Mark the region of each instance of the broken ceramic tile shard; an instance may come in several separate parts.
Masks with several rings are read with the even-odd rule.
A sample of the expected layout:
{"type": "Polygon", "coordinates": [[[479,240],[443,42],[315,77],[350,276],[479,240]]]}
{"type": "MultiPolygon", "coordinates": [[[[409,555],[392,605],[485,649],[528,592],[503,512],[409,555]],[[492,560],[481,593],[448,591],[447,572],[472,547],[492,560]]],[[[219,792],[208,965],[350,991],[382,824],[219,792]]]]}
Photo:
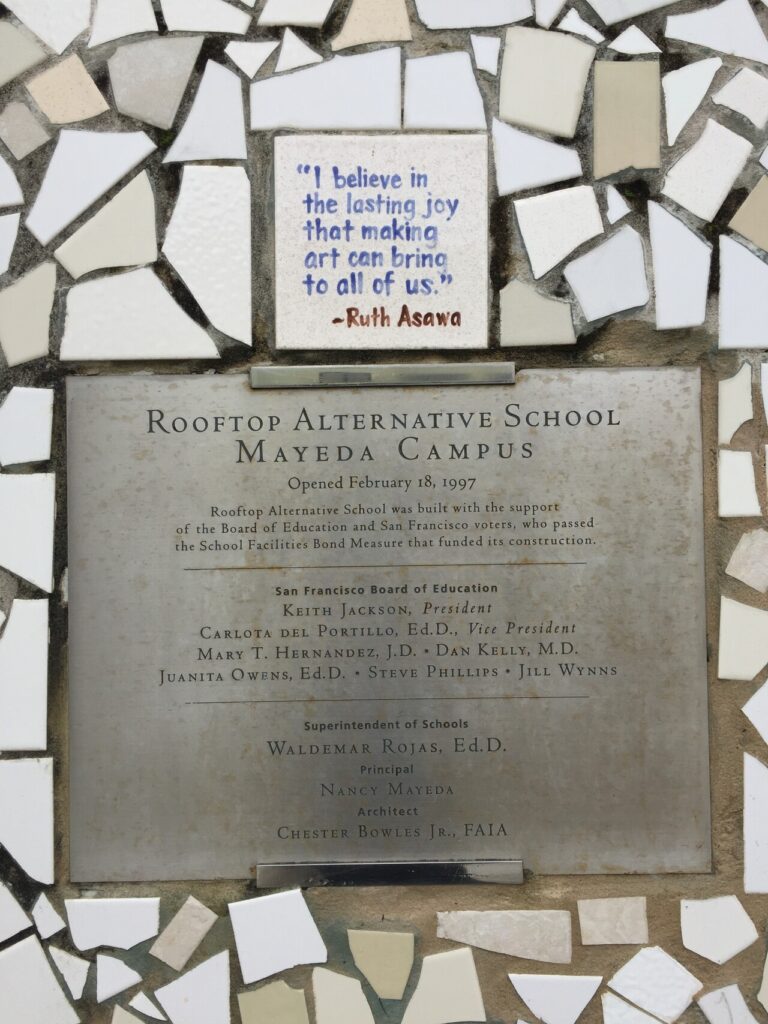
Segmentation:
{"type": "Polygon", "coordinates": [[[564,275],[575,295],[587,320],[592,322],[614,314],[646,305],[650,297],[646,274],[644,250],[641,235],[626,224],[611,237],[584,255],[566,265],[564,275]]]}
{"type": "Polygon", "coordinates": [[[710,7],[668,17],[665,32],[666,37],[694,44],[709,49],[763,63],[768,63],[768,42],[748,0],[723,0],[723,2],[710,7]]]}
{"type": "Polygon", "coordinates": [[[602,976],[585,976],[508,974],[509,979],[519,996],[532,1012],[536,1016],[545,1024],[574,1024],[592,998],[602,982],[602,976]]]}
{"type": "Polygon", "coordinates": [[[176,970],[181,971],[217,920],[217,915],[192,896],[189,897],[150,949],[149,954],[176,970]]]}
{"type": "Polygon", "coordinates": [[[638,26],[631,25],[621,33],[609,44],[608,48],[620,53],[628,55],[657,54],[662,52],[638,26]]]}
{"type": "Polygon", "coordinates": [[[230,1024],[230,978],[229,951],[224,951],[199,965],[169,984],[157,990],[154,995],[173,1024],[230,1024]]]}
{"type": "Polygon", "coordinates": [[[4,1020],[18,1024],[78,1024],[79,1018],[70,1005],[51,968],[38,938],[33,935],[0,951],[0,991],[2,995],[4,1020]]]}
{"type": "Polygon", "coordinates": [[[240,78],[232,71],[213,61],[208,60],[198,90],[184,124],[164,159],[164,163],[214,159],[229,160],[243,160],[247,157],[242,85],[240,78]]]}
{"type": "Polygon", "coordinates": [[[228,904],[244,983],[250,984],[297,965],[327,962],[327,950],[309,909],[300,890],[292,890],[249,900],[228,904]]]}
{"type": "Polygon", "coordinates": [[[21,29],[10,22],[5,20],[0,22],[0,87],[44,61],[47,55],[45,51],[38,41],[21,29]]]}
{"type": "Polygon", "coordinates": [[[405,62],[404,127],[415,129],[425,129],[484,130],[487,125],[482,97],[476,81],[469,54],[465,52],[454,52],[409,59],[405,62]]]}
{"type": "Polygon", "coordinates": [[[768,661],[768,612],[722,596],[720,610],[718,678],[727,680],[750,681],[762,670],[768,661]]]}
{"type": "Polygon", "coordinates": [[[656,329],[668,330],[700,325],[705,322],[709,278],[712,255],[712,247],[680,220],[656,203],[648,202],[648,212],[654,279],[656,329]]]}
{"type": "Polygon", "coordinates": [[[579,119],[588,77],[596,53],[593,45],[569,35],[550,32],[535,28],[509,28],[507,32],[500,81],[499,115],[502,120],[538,131],[573,139],[579,119]]]}
{"type": "Polygon", "coordinates": [[[476,67],[480,70],[496,76],[498,72],[501,43],[500,37],[470,34],[470,39],[476,67]]]}
{"type": "Polygon", "coordinates": [[[266,0],[258,20],[259,26],[278,26],[289,25],[313,28],[321,28],[326,21],[334,0],[266,0]]]}
{"type": "Polygon", "coordinates": [[[572,955],[570,911],[499,911],[477,912],[469,911],[437,912],[437,936],[495,952],[526,959],[559,964],[570,963],[572,955]]]}
{"type": "Polygon", "coordinates": [[[414,935],[410,933],[357,930],[348,929],[347,934],[350,948],[356,967],[364,976],[380,999],[398,1000],[402,998],[412,969],[414,957],[414,935]]]}
{"type": "MultiPolygon", "coordinates": [[[[51,758],[0,760],[0,844],[28,876],[45,885],[54,884],[53,799],[53,762],[51,758]]],[[[5,502],[0,500],[0,509],[5,502]]]]}
{"type": "Polygon", "coordinates": [[[312,973],[312,984],[315,1008],[316,1024],[374,1024],[374,1018],[359,981],[324,968],[315,968],[312,973]]]}
{"type": "Polygon", "coordinates": [[[612,993],[608,992],[602,995],[603,1024],[655,1024],[656,1019],[637,1008],[629,1004],[612,993]]]}
{"type": "Polygon", "coordinates": [[[47,461],[50,457],[54,390],[47,388],[14,387],[8,394],[0,406],[0,466],[5,467],[47,461]]]}
{"type": "Polygon", "coordinates": [[[0,944],[31,927],[32,922],[19,904],[14,896],[4,883],[0,881],[0,944]]]}
{"type": "Polygon", "coordinates": [[[665,104],[667,141],[668,145],[673,145],[705,97],[717,73],[724,64],[718,56],[698,61],[669,72],[662,77],[661,81],[665,104]]]}
{"type": "Polygon", "coordinates": [[[646,944],[648,940],[648,929],[646,903],[646,897],[609,898],[578,900],[578,911],[582,945],[592,945],[646,944]]]}
{"type": "Polygon", "coordinates": [[[354,0],[342,28],[338,35],[332,40],[331,47],[334,52],[350,47],[379,42],[411,41],[412,35],[409,16],[405,0],[354,0]]]}
{"type": "Polygon", "coordinates": [[[65,982],[73,999],[78,1000],[82,997],[90,967],[90,962],[51,945],[50,945],[48,951],[55,965],[65,982]]]}
{"type": "Polygon", "coordinates": [[[588,186],[578,186],[516,201],[514,207],[521,233],[534,277],[538,279],[563,260],[580,245],[604,232],[594,188],[588,186]]]}
{"type": "Polygon", "coordinates": [[[610,224],[615,224],[624,217],[631,214],[632,210],[615,187],[611,185],[605,186],[606,209],[606,218],[610,224]]]}
{"type": "MultiPolygon", "coordinates": [[[[743,534],[732,554],[726,569],[727,574],[748,586],[762,593],[768,593],[768,532],[762,529],[757,529],[743,534]]],[[[768,727],[766,733],[766,742],[768,742],[768,727]]]]}
{"type": "Polygon", "coordinates": [[[609,980],[609,987],[644,1010],[654,1015],[668,1024],[673,1024],[689,1006],[695,995],[702,987],[702,983],[660,947],[648,947],[641,950],[609,980]]]}
{"type": "Polygon", "coordinates": [[[760,988],[757,994],[757,999],[765,1009],[768,1002],[768,958],[767,956],[764,964],[760,988]]]}
{"type": "Polygon", "coordinates": [[[65,922],[52,905],[45,893],[41,893],[31,911],[32,916],[39,935],[43,939],[47,939],[63,930],[66,926],[65,922]]]}
{"type": "Polygon", "coordinates": [[[30,80],[25,86],[38,107],[52,124],[69,124],[90,119],[109,109],[108,105],[88,73],[80,58],[75,53],[30,80]]]}
{"type": "Polygon", "coordinates": [[[157,25],[151,0],[97,0],[93,20],[90,38],[88,44],[91,48],[107,42],[142,33],[157,32],[157,25]]]}
{"type": "Polygon", "coordinates": [[[681,900],[680,907],[681,930],[683,945],[693,952],[717,964],[724,964],[753,944],[758,938],[758,930],[735,894],[710,899],[696,900],[681,900]]]}
{"type": "Polygon", "coordinates": [[[304,990],[290,988],[284,981],[275,981],[255,991],[238,994],[238,1000],[242,1024],[298,1024],[309,1024],[309,1019],[304,990]]]}
{"type": "Polygon", "coordinates": [[[580,177],[582,173],[582,166],[577,150],[530,134],[506,124],[494,118],[492,128],[494,158],[498,193],[504,195],[580,177]]]}
{"type": "Polygon", "coordinates": [[[700,137],[693,145],[672,167],[666,177],[662,191],[664,195],[702,219],[713,220],[744,167],[752,149],[752,144],[741,136],[710,119],[700,137]]]}
{"type": "Polygon", "coordinates": [[[762,514],[756,487],[754,468],[751,453],[742,451],[720,451],[718,467],[718,513],[721,518],[758,516],[762,514]]]}
{"type": "Polygon", "coordinates": [[[7,105],[0,115],[0,138],[17,160],[22,160],[32,152],[47,142],[50,138],[50,134],[40,123],[26,104],[21,102],[12,102],[7,105]]]}
{"type": "Polygon", "coordinates": [[[270,40],[268,41],[250,41],[244,42],[232,41],[225,47],[225,53],[249,79],[253,79],[261,68],[280,45],[278,41],[270,40]]]}
{"type": "Polygon", "coordinates": [[[0,216],[0,274],[6,273],[10,265],[17,238],[20,221],[20,213],[0,216]]]}
{"type": "Polygon", "coordinates": [[[607,25],[611,25],[629,18],[668,6],[677,0],[586,0],[607,25]]]}
{"type": "Polygon", "coordinates": [[[108,67],[115,104],[121,113],[160,128],[168,129],[173,125],[203,42],[202,37],[177,38],[165,37],[121,46],[109,59],[108,67]]]}
{"type": "Polygon", "coordinates": [[[698,1005],[706,1017],[709,1024],[757,1024],[755,1017],[751,1014],[738,985],[732,985],[713,991],[697,999],[698,1005]]]}
{"type": "Polygon", "coordinates": [[[154,1005],[145,993],[139,991],[130,1001],[128,1005],[142,1014],[153,1019],[163,1021],[167,1019],[163,1013],[154,1005]]]}
{"type": "Polygon", "coordinates": [[[323,61],[323,57],[309,46],[295,33],[290,29],[285,30],[275,70],[277,74],[320,63],[323,61]]]}
{"type": "Polygon", "coordinates": [[[55,504],[55,478],[53,474],[15,474],[0,476],[0,565],[16,575],[49,593],[53,590],[53,535],[55,504]]]}
{"type": "Polygon", "coordinates": [[[722,234],[720,240],[719,338],[719,347],[723,349],[744,348],[768,348],[768,265],[744,246],[722,234]]]}
{"type": "Polygon", "coordinates": [[[454,1021],[471,1022],[483,1022],[487,1020],[481,991],[472,953],[468,947],[443,953],[434,954],[424,957],[418,982],[403,1016],[402,1024],[447,1024],[454,1021]]]}
{"type": "Polygon", "coordinates": [[[0,343],[7,362],[10,367],[48,355],[50,319],[55,294],[56,270],[54,263],[44,263],[24,275],[0,292],[0,343]]]}
{"type": "MultiPolygon", "coordinates": [[[[768,769],[760,760],[745,752],[743,772],[744,824],[743,828],[744,840],[744,893],[768,893],[768,769]]],[[[761,994],[764,998],[765,974],[761,994]]],[[[763,636],[765,636],[765,625],[763,625],[763,636]]],[[[768,617],[768,613],[762,613],[768,617]]]]}
{"type": "Polygon", "coordinates": [[[428,29],[442,29],[492,27],[510,24],[530,17],[533,13],[533,6],[531,0],[474,0],[469,4],[462,0],[416,0],[416,9],[419,18],[428,29]]]}
{"type": "Polygon", "coordinates": [[[116,1005],[113,1009],[113,1013],[110,1024],[141,1024],[138,1018],[121,1007],[116,1005]]]}
{"type": "Polygon", "coordinates": [[[762,129],[768,122],[768,78],[747,68],[742,68],[730,81],[713,96],[714,103],[725,106],[743,115],[756,127],[762,129]]]}
{"type": "Polygon", "coordinates": [[[136,985],[141,983],[142,979],[140,975],[122,961],[114,957],[102,954],[98,954],[96,958],[96,999],[99,1004],[136,985]]]}
{"type": "Polygon", "coordinates": [[[500,343],[502,347],[564,345],[575,344],[576,338],[572,318],[571,303],[540,294],[534,287],[519,280],[512,280],[499,292],[500,314],[500,343]]]}
{"type": "Polygon", "coordinates": [[[733,377],[720,381],[718,387],[718,444],[729,445],[737,430],[745,423],[753,418],[752,383],[752,372],[750,364],[745,362],[733,377]]]}
{"type": "Polygon", "coordinates": [[[534,0],[535,4],[535,20],[537,25],[546,29],[550,28],[554,21],[560,13],[565,5],[566,0],[534,0]]]}
{"type": "Polygon", "coordinates": [[[5,628],[0,639],[0,751],[44,751],[47,746],[47,675],[48,653],[48,602],[44,600],[26,600],[16,599],[13,603],[5,628]]]}
{"type": "Polygon", "coordinates": [[[574,8],[571,8],[557,26],[557,31],[565,31],[582,36],[597,44],[604,42],[605,38],[600,32],[582,18],[574,8]]]}
{"type": "Polygon", "coordinates": [[[593,153],[594,173],[597,178],[602,178],[629,168],[644,169],[660,167],[660,112],[661,98],[659,65],[657,61],[599,61],[595,64],[594,81],[594,140],[593,153]]]}
{"type": "Polygon", "coordinates": [[[41,244],[46,244],[127,175],[156,148],[145,133],[97,132],[64,129],[61,133],[41,186],[26,222],[28,228],[41,244]]]}
{"type": "Polygon", "coordinates": [[[102,946],[109,946],[116,949],[128,950],[142,942],[157,935],[159,928],[159,898],[85,898],[64,900],[72,941],[79,950],[85,951],[102,946]]]}
{"type": "Polygon", "coordinates": [[[266,130],[280,127],[303,129],[399,129],[401,125],[401,60],[399,48],[389,48],[357,55],[338,56],[317,66],[253,83],[251,87],[251,129],[266,130]]]}
{"type": "Polygon", "coordinates": [[[125,360],[202,358],[219,359],[218,350],[209,335],[179,307],[152,271],[145,268],[81,283],[70,289],[67,299],[66,318],[60,356],[61,360],[125,360]]]}
{"type": "Polygon", "coordinates": [[[218,32],[236,35],[245,35],[253,16],[238,9],[223,0],[160,0],[161,10],[169,31],[218,32]]]}
{"type": "Polygon", "coordinates": [[[0,208],[19,205],[24,202],[24,197],[16,176],[6,161],[0,155],[0,208]]]}
{"type": "Polygon", "coordinates": [[[768,252],[768,177],[763,176],[731,220],[729,227],[763,250],[768,252]]]}
{"type": "Polygon", "coordinates": [[[91,14],[91,0],[69,0],[65,4],[59,0],[8,0],[5,6],[28,28],[43,42],[60,55],[73,40],[89,27],[91,14]]]}

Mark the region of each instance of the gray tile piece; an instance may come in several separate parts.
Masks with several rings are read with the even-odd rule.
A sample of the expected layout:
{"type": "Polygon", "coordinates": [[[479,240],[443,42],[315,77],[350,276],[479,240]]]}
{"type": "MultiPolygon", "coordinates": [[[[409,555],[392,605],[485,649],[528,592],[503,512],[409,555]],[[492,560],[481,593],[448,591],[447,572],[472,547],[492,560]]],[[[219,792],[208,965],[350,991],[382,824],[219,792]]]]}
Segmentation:
{"type": "Polygon", "coordinates": [[[8,104],[0,115],[0,138],[5,145],[17,160],[22,160],[32,152],[47,142],[51,137],[48,131],[42,126],[28,106],[22,102],[15,101],[8,104]]]}
{"type": "Polygon", "coordinates": [[[115,103],[120,112],[157,127],[167,129],[172,126],[191,75],[203,41],[201,37],[154,39],[128,44],[118,49],[108,62],[110,76],[115,103]]]}
{"type": "Polygon", "coordinates": [[[46,52],[36,39],[8,21],[1,21],[0,26],[0,88],[6,84],[46,59],[46,52]]]}

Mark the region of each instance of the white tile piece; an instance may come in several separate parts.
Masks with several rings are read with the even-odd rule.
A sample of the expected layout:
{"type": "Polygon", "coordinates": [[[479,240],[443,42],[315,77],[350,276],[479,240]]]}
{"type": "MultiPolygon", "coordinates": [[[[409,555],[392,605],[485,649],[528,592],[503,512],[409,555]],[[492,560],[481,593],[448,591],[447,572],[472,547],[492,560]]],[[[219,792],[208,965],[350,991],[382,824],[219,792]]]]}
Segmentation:
{"type": "Polygon", "coordinates": [[[48,951],[57,969],[62,976],[68,988],[73,999],[79,1000],[82,996],[86,984],[90,966],[90,962],[51,945],[50,945],[48,951]]]}
{"type": "Polygon", "coordinates": [[[266,0],[258,21],[259,26],[278,26],[289,25],[313,28],[321,28],[326,20],[335,0],[266,0]]]}
{"type": "Polygon", "coordinates": [[[578,153],[574,148],[555,143],[520,130],[494,118],[492,128],[493,146],[498,194],[502,196],[525,190],[580,177],[582,173],[582,166],[578,153]]]}
{"type": "Polygon", "coordinates": [[[225,53],[249,79],[253,79],[272,54],[280,45],[278,41],[269,40],[267,41],[232,41],[225,47],[225,53]]]}
{"type": "Polygon", "coordinates": [[[641,950],[610,979],[608,986],[644,1010],[671,1024],[687,1009],[696,993],[702,988],[702,983],[660,947],[648,947],[641,950]]]}
{"type": "Polygon", "coordinates": [[[315,1006],[315,1014],[316,1024],[340,1024],[345,1021],[354,1022],[358,1024],[375,1024],[373,1015],[360,983],[357,979],[351,978],[325,968],[315,968],[312,973],[312,984],[315,1006]]]}
{"type": "Polygon", "coordinates": [[[7,20],[3,20],[0,24],[0,87],[44,61],[48,56],[45,50],[31,34],[7,20]]]}
{"type": "Polygon", "coordinates": [[[155,995],[172,1024],[230,1024],[230,977],[229,952],[225,951],[209,959],[171,983],[157,990],[155,995]]]}
{"type": "Polygon", "coordinates": [[[411,41],[412,37],[410,19],[406,0],[353,0],[341,31],[331,42],[331,47],[334,52],[345,48],[379,42],[411,41]]]}
{"type": "Polygon", "coordinates": [[[42,939],[47,939],[63,930],[66,926],[65,921],[53,906],[45,893],[41,893],[31,910],[31,914],[38,932],[42,939]]]}
{"type": "Polygon", "coordinates": [[[650,297],[646,274],[644,251],[641,237],[637,231],[625,225],[607,240],[584,255],[566,265],[564,275],[575,294],[587,320],[592,322],[614,314],[646,305],[650,297]]]}
{"type": "Polygon", "coordinates": [[[606,24],[611,25],[629,18],[668,6],[677,0],[586,0],[606,24]]]}
{"type": "Polygon", "coordinates": [[[710,1024],[757,1024],[756,1019],[751,1013],[738,986],[734,984],[708,993],[697,1000],[699,1006],[710,1024]]]}
{"type": "Polygon", "coordinates": [[[229,904],[229,910],[244,983],[250,984],[300,964],[327,963],[327,950],[301,891],[296,889],[229,904]]]}
{"type": "Polygon", "coordinates": [[[674,216],[657,203],[649,202],[648,209],[655,291],[655,318],[658,331],[701,325],[705,321],[709,278],[713,248],[678,218],[674,216]]]}
{"type": "Polygon", "coordinates": [[[10,613],[0,640],[0,751],[44,751],[47,747],[47,676],[48,654],[48,602],[44,600],[28,600],[16,599],[12,604],[10,613]]]}
{"type": "Polygon", "coordinates": [[[666,116],[667,144],[672,146],[705,97],[717,73],[723,65],[721,58],[714,57],[700,60],[664,74],[661,79],[666,116]]]}
{"type": "Polygon", "coordinates": [[[53,763],[50,758],[0,760],[0,843],[26,874],[43,885],[53,885],[54,879],[53,763]]]}
{"type": "Polygon", "coordinates": [[[487,126],[482,97],[477,83],[469,54],[465,52],[452,52],[405,60],[405,75],[404,122],[405,128],[426,129],[484,130],[487,126]]]}
{"type": "Polygon", "coordinates": [[[285,30],[275,70],[277,74],[320,63],[323,61],[323,57],[302,40],[295,32],[289,28],[285,30]]]}
{"type": "Polygon", "coordinates": [[[98,1004],[142,982],[141,975],[117,958],[99,953],[96,958],[96,999],[98,1004]]]}
{"type": "Polygon", "coordinates": [[[665,32],[666,37],[691,43],[709,49],[768,64],[768,42],[748,0],[724,0],[720,4],[668,17],[665,32]]]}
{"type": "Polygon", "coordinates": [[[32,922],[4,883],[0,881],[0,943],[4,942],[10,938],[31,927],[32,922]]]}
{"type": "Polygon", "coordinates": [[[16,176],[5,159],[0,155],[0,208],[15,206],[24,202],[23,194],[16,176]]]}
{"type": "Polygon", "coordinates": [[[768,79],[748,68],[742,68],[726,85],[713,95],[713,101],[743,115],[757,128],[764,129],[768,121],[768,79]]]}
{"type": "Polygon", "coordinates": [[[720,239],[719,341],[720,349],[748,348],[753,349],[768,348],[768,265],[745,246],[724,235],[720,239]]]}
{"type": "Polygon", "coordinates": [[[177,971],[181,971],[217,920],[217,915],[192,896],[189,896],[183,905],[150,949],[150,954],[177,971]]]}
{"type": "Polygon", "coordinates": [[[131,117],[165,129],[172,127],[195,65],[203,40],[201,36],[183,37],[164,36],[160,38],[125,44],[118,48],[108,61],[109,74],[115,103],[118,110],[131,117]]]}
{"type": "Polygon", "coordinates": [[[750,681],[763,669],[768,661],[768,612],[722,596],[720,609],[718,678],[727,680],[750,681]]]}
{"type": "Polygon", "coordinates": [[[55,478],[53,474],[15,474],[0,476],[0,565],[48,593],[53,590],[53,532],[55,508],[55,478]]]}
{"type": "Polygon", "coordinates": [[[433,954],[424,957],[418,982],[402,1019],[402,1024],[451,1024],[455,1022],[483,1022],[487,1019],[478,978],[471,949],[462,948],[444,953],[433,954]]]}
{"type": "Polygon", "coordinates": [[[12,284],[0,291],[0,343],[8,365],[13,366],[48,355],[50,319],[55,294],[56,270],[54,263],[44,263],[19,278],[12,284]]]}
{"type": "Polygon", "coordinates": [[[162,13],[169,31],[218,32],[236,35],[244,35],[253,17],[248,13],[238,9],[223,0],[160,0],[162,13]]]}
{"type": "Polygon", "coordinates": [[[5,6],[42,41],[60,55],[73,40],[89,27],[91,14],[91,0],[68,0],[64,3],[59,0],[8,0],[5,6]]]}
{"type": "Polygon", "coordinates": [[[763,361],[760,366],[760,386],[762,398],[763,409],[767,420],[768,420],[768,361],[763,361]]]}
{"type": "Polygon", "coordinates": [[[146,268],[80,283],[71,288],[67,298],[67,312],[60,356],[61,360],[131,360],[150,359],[219,358],[218,350],[209,335],[179,307],[152,271],[146,268]]]}
{"type": "Polygon", "coordinates": [[[510,24],[530,17],[533,12],[532,0],[472,0],[471,4],[463,0],[415,0],[418,17],[429,29],[443,29],[491,27],[510,24]]]}
{"type": "Polygon", "coordinates": [[[401,60],[399,48],[395,47],[356,55],[338,56],[317,66],[256,82],[251,87],[251,129],[264,130],[275,128],[373,130],[399,129],[401,125],[401,60]]]}
{"type": "Polygon", "coordinates": [[[498,73],[501,43],[500,37],[470,34],[470,38],[476,66],[480,70],[495,76],[498,73]]]}
{"type": "Polygon", "coordinates": [[[603,945],[644,944],[648,942],[647,906],[645,897],[617,897],[580,900],[577,902],[582,945],[603,945]]]}
{"type": "Polygon", "coordinates": [[[571,8],[557,26],[557,30],[570,32],[570,33],[582,36],[597,44],[599,44],[605,41],[605,36],[582,18],[574,8],[571,8]]]}
{"type": "Polygon", "coordinates": [[[741,425],[753,418],[752,383],[752,373],[751,364],[744,362],[735,376],[720,381],[718,387],[718,444],[728,445],[741,425]]]}
{"type": "Polygon", "coordinates": [[[612,993],[607,992],[601,995],[603,1015],[603,1024],[656,1024],[656,1019],[621,999],[612,993]]]}
{"type": "Polygon", "coordinates": [[[536,24],[543,28],[550,28],[553,23],[565,5],[566,0],[534,0],[535,4],[535,18],[536,24]]]}
{"type": "Polygon", "coordinates": [[[186,120],[164,160],[164,163],[214,159],[229,160],[243,160],[247,157],[242,84],[238,75],[214,61],[208,60],[198,90],[186,120]]]}
{"type": "Polygon", "coordinates": [[[742,451],[719,451],[718,484],[719,506],[718,514],[721,518],[758,516],[762,514],[756,488],[754,468],[751,453],[742,451]]]}
{"type": "Polygon", "coordinates": [[[165,1016],[151,1001],[145,993],[139,991],[130,1001],[128,1005],[133,1009],[152,1019],[159,1020],[167,1020],[165,1016]]]}
{"type": "Polygon", "coordinates": [[[121,1007],[117,1005],[113,1007],[113,1012],[110,1024],[141,1024],[138,1018],[121,1007]]]}
{"type": "Polygon", "coordinates": [[[10,391],[0,405],[0,465],[4,467],[48,461],[50,457],[54,392],[49,388],[31,388],[18,386],[10,391]]]}
{"type": "Polygon", "coordinates": [[[613,41],[609,43],[608,48],[627,55],[635,55],[661,53],[660,48],[655,45],[644,32],[635,25],[631,25],[617,36],[613,41]]]}
{"type": "Polygon", "coordinates": [[[632,210],[623,197],[614,186],[609,184],[605,186],[606,210],[606,218],[610,224],[615,224],[626,216],[631,214],[632,210]]]}
{"type": "Polygon", "coordinates": [[[684,947],[717,964],[724,964],[749,947],[758,939],[757,929],[736,895],[727,895],[720,897],[698,900],[681,900],[680,907],[682,940],[684,947]]]}
{"type": "Polygon", "coordinates": [[[533,911],[454,911],[437,913],[437,937],[511,956],[550,963],[570,963],[572,958],[571,921],[570,912],[555,910],[533,911]]]}
{"type": "Polygon", "coordinates": [[[28,228],[41,244],[46,244],[130,172],[156,148],[146,133],[97,132],[65,129],[61,132],[42,184],[26,222],[28,228]]]}
{"type": "Polygon", "coordinates": [[[97,0],[88,47],[94,47],[107,42],[137,34],[157,32],[157,25],[151,0],[97,0]]]}
{"type": "Polygon", "coordinates": [[[14,213],[0,216],[0,275],[4,274],[8,271],[17,239],[20,222],[20,213],[14,213]]]}
{"type": "Polygon", "coordinates": [[[116,949],[128,950],[159,933],[159,898],[83,898],[65,900],[66,913],[73,942],[79,950],[85,951],[102,946],[109,946],[116,949]]]}
{"type": "Polygon", "coordinates": [[[533,1014],[546,1024],[574,1024],[592,998],[602,982],[602,976],[508,974],[509,978],[518,995],[529,1008],[533,1014]]]}
{"type": "MultiPolygon", "coordinates": [[[[760,760],[745,752],[744,762],[744,893],[768,893],[768,769],[760,760]]],[[[763,624],[763,636],[768,632],[763,624]]],[[[761,988],[761,995],[764,995],[764,984],[761,988]]],[[[761,613],[768,618],[768,613],[761,613]]]]}
{"type": "Polygon", "coordinates": [[[587,186],[577,186],[525,199],[514,201],[515,211],[534,277],[538,279],[568,256],[578,246],[604,232],[594,188],[587,186]]]}
{"type": "Polygon", "coordinates": [[[710,119],[700,137],[693,145],[672,167],[668,173],[662,190],[665,195],[702,219],[713,220],[744,167],[752,150],[751,142],[710,119]]]}
{"type": "Polygon", "coordinates": [[[2,995],[3,1018],[11,1024],[78,1024],[80,1019],[70,1005],[51,968],[38,938],[33,935],[0,951],[0,991],[2,995]]]}
{"type": "MultiPolygon", "coordinates": [[[[748,586],[762,593],[768,593],[768,530],[756,529],[743,534],[733,552],[726,568],[726,573],[748,586]]],[[[762,735],[762,723],[758,721],[764,707],[768,714],[768,689],[764,694],[761,689],[743,709],[762,735]]],[[[765,722],[766,729],[764,738],[768,743],[768,718],[765,722]]]]}

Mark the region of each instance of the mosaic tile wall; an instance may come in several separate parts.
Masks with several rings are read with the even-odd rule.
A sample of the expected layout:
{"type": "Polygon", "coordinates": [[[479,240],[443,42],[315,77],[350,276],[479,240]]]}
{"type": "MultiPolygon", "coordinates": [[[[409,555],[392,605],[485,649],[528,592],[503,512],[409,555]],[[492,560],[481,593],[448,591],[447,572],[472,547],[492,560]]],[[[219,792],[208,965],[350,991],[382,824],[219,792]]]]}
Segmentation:
{"type": "MultiPolygon", "coordinates": [[[[497,1022],[648,1024],[677,1021],[746,1024],[768,1013],[768,980],[763,981],[768,901],[768,547],[765,453],[768,435],[768,201],[768,6],[760,0],[574,0],[93,0],[7,0],[0,8],[0,784],[0,1018],[10,1024],[169,1020],[174,1024],[323,1024],[497,1022]],[[75,888],[66,879],[66,594],[62,382],[68,373],[240,371],[253,361],[316,362],[319,353],[274,353],[273,146],[275,131],[478,133],[491,151],[490,335],[486,359],[513,359],[522,365],[699,365],[704,372],[708,523],[714,872],[711,876],[530,878],[523,887],[328,890],[258,895],[249,883],[75,888]]],[[[342,360],[393,359],[393,352],[355,353],[342,360]]]]}

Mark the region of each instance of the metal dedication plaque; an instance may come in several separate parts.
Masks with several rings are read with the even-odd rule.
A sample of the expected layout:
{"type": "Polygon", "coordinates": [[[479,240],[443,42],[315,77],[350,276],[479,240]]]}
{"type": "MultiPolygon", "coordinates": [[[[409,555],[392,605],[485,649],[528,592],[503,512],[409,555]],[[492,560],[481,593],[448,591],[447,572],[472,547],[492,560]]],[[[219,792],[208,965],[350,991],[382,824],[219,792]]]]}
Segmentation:
{"type": "Polygon", "coordinates": [[[246,877],[262,865],[522,860],[535,871],[546,873],[700,871],[710,866],[699,372],[680,369],[523,371],[514,386],[251,390],[244,376],[122,377],[69,380],[71,875],[77,881],[246,877]]]}

